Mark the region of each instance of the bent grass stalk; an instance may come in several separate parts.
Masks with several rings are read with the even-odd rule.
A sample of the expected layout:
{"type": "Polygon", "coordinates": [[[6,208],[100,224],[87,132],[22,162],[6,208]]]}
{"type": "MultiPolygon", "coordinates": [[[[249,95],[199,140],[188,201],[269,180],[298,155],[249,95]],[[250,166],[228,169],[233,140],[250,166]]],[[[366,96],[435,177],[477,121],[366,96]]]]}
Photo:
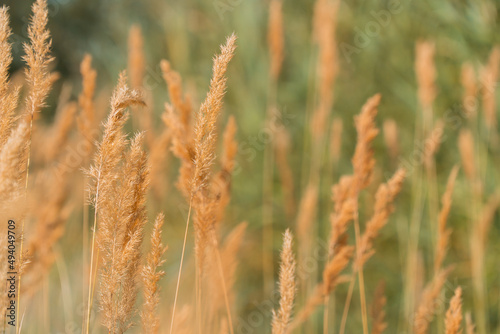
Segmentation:
{"type": "Polygon", "coordinates": [[[188,217],[187,215],[187,217],[185,230],[182,250],[177,281],[174,299],[171,322],[170,327],[170,334],[173,334],[173,331],[175,319],[175,313],[179,290],[183,263],[184,259],[186,245],[189,227],[189,223],[192,209],[192,197],[189,203],[188,217]]]}
{"type": "Polygon", "coordinates": [[[223,290],[224,300],[225,305],[228,319],[227,318],[228,322],[229,329],[231,334],[234,334],[233,324],[231,315],[229,302],[228,295],[228,291],[226,286],[226,282],[223,271],[220,251],[215,233],[216,232],[212,230],[212,235],[215,251],[216,249],[216,254],[218,270],[220,277],[223,290]]]}
{"type": "MultiPolygon", "coordinates": [[[[88,290],[89,288],[88,295],[87,305],[86,322],[86,333],[88,334],[90,329],[90,317],[92,305],[92,302],[94,294],[94,287],[93,282],[95,282],[97,270],[96,269],[94,274],[94,255],[96,247],[95,242],[96,235],[97,219],[97,206],[94,210],[94,217],[92,233],[92,240],[91,247],[92,247],[90,264],[89,277],[88,290]]],[[[97,249],[96,261],[98,262],[99,256],[99,249],[97,249]]],[[[96,200],[100,199],[99,198],[99,190],[97,190],[96,196],[96,200]]]]}

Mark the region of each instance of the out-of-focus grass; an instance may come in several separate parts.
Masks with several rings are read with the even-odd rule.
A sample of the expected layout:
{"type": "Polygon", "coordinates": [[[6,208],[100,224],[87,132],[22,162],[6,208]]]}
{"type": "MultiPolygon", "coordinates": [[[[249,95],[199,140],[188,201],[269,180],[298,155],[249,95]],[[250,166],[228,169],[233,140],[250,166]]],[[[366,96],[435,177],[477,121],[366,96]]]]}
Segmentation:
{"type": "MultiPolygon", "coordinates": [[[[240,168],[234,178],[231,205],[227,221],[232,226],[244,220],[249,222],[248,240],[259,243],[261,226],[262,162],[265,135],[264,118],[266,111],[268,92],[268,50],[266,41],[268,2],[260,0],[180,1],[52,0],[49,26],[53,36],[53,46],[57,70],[75,85],[74,94],[78,94],[80,86],[78,68],[84,52],[92,53],[98,73],[98,87],[102,89],[113,85],[118,73],[127,66],[127,34],[132,23],[140,24],[143,30],[147,60],[146,81],[155,96],[155,116],[158,120],[166,95],[158,64],[161,58],[167,58],[183,77],[185,86],[197,103],[203,98],[208,85],[211,69],[211,57],[225,37],[234,31],[238,36],[238,50],[229,70],[228,91],[225,101],[225,117],[230,113],[236,115],[240,146],[256,154],[240,154],[238,161],[240,168]]],[[[414,50],[417,39],[427,39],[436,42],[437,93],[434,111],[436,120],[451,109],[459,109],[461,104],[460,69],[463,62],[485,63],[492,47],[500,41],[498,15],[499,7],[496,1],[448,1],[444,0],[396,1],[346,1],[341,3],[337,33],[340,72],[335,85],[335,101],[333,115],[344,120],[343,157],[334,176],[350,172],[350,163],[355,137],[352,119],[367,98],[378,91],[383,96],[378,119],[394,118],[399,126],[402,159],[410,160],[414,151],[415,114],[419,112],[414,64],[414,50]],[[381,23],[375,16],[396,6],[397,11],[386,16],[387,21],[381,23]],[[359,43],[360,30],[366,35],[365,43],[359,43]],[[345,54],[348,46],[357,48],[355,53],[345,54]]],[[[302,137],[305,127],[310,125],[305,117],[314,78],[316,51],[311,42],[312,1],[284,0],[284,15],[286,50],[283,71],[279,84],[277,100],[293,139],[293,154],[289,157],[295,170],[296,184],[300,185],[301,163],[309,154],[302,137]]],[[[410,177],[398,202],[396,212],[377,243],[377,255],[366,266],[365,272],[374,273],[364,279],[370,292],[382,277],[388,282],[388,308],[389,332],[395,332],[399,318],[406,246],[404,242],[407,233],[411,210],[410,177]]],[[[460,180],[455,193],[453,209],[449,221],[454,230],[449,261],[457,263],[458,283],[463,284],[466,304],[470,307],[469,273],[461,264],[468,259],[468,202],[465,182],[460,180]]],[[[238,271],[238,308],[244,314],[252,311],[258,303],[271,297],[261,295],[260,248],[244,252],[238,271]]],[[[456,146],[459,127],[445,127],[446,138],[436,158],[440,194],[449,169],[460,160],[456,146]]],[[[15,70],[21,66],[20,59],[30,1],[5,1],[11,8],[14,34],[15,70]]],[[[167,238],[172,250],[179,249],[183,218],[180,197],[166,199],[162,206],[167,213],[167,238]]],[[[486,268],[491,306],[499,307],[498,267],[490,255],[486,268]]],[[[286,220],[280,205],[280,195],[277,191],[274,252],[279,251],[280,233],[295,222],[286,220]]],[[[427,209],[424,207],[420,246],[425,260],[430,260],[432,255],[427,209]]],[[[61,245],[66,260],[80,257],[80,252],[70,247],[72,238],[78,238],[79,228],[70,222],[67,235],[61,245]]],[[[323,184],[320,201],[321,211],[317,225],[326,226],[330,184],[323,184]]],[[[392,172],[381,136],[376,141],[377,159],[384,172],[392,172]]],[[[168,251],[167,276],[170,281],[177,271],[178,253],[168,251]]],[[[499,225],[497,219],[490,235],[489,253],[498,254],[499,225]]],[[[498,177],[493,158],[486,174],[492,183],[486,185],[490,191],[498,177]]],[[[360,329],[359,319],[353,316],[347,331],[355,332],[360,329]]],[[[359,314],[355,297],[350,313],[359,314]]],[[[497,312],[492,310],[489,318],[498,324],[497,312]]],[[[162,303],[168,304],[171,296],[164,292],[162,303]]],[[[59,315],[53,312],[53,324],[60,324],[59,315]]],[[[269,328],[269,319],[265,319],[261,328],[269,328]]],[[[340,306],[345,294],[341,290],[340,306]]],[[[75,213],[75,225],[80,221],[75,213]]]]}

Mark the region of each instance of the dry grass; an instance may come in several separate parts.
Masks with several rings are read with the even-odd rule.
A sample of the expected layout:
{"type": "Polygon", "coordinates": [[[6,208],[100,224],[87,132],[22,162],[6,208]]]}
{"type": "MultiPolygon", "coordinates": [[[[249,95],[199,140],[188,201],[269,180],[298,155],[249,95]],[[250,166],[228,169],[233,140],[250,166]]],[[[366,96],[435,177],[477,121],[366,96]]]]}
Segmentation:
{"type": "Polygon", "coordinates": [[[446,324],[446,334],[457,334],[462,333],[461,326],[462,328],[462,299],[461,301],[462,294],[462,290],[459,286],[455,291],[454,295],[450,302],[450,305],[446,313],[445,326],[446,324]]]}
{"type": "MultiPolygon", "coordinates": [[[[303,145],[309,159],[296,166],[293,158],[296,132],[279,122],[271,142],[263,146],[263,221],[245,223],[230,209],[234,174],[240,171],[238,113],[228,116],[223,130],[219,123],[226,120],[223,109],[228,77],[236,74],[227,69],[236,52],[236,35],[229,36],[214,59],[207,97],[197,106],[198,99],[190,97],[181,76],[166,59],[159,64],[170,98],[158,123],[151,92],[145,91],[146,61],[143,35],[138,25],[129,31],[128,76],[122,71],[107,108],[96,98],[98,79],[89,54],[84,56],[80,66],[83,86],[78,94],[64,84],[59,97],[53,124],[46,126],[38,122],[58,75],[52,73],[47,1],[35,0],[28,30],[28,42],[24,44],[25,81],[15,81],[10,69],[13,60],[8,8],[0,8],[0,219],[21,222],[17,240],[18,333],[22,332],[21,320],[37,322],[31,311],[40,295],[45,307],[42,332],[51,332],[49,300],[53,271],[58,273],[62,285],[70,286],[78,275],[82,282],[82,333],[167,333],[242,333],[241,299],[257,293],[239,282],[243,275],[264,277],[260,287],[270,304],[257,331],[276,334],[350,332],[381,334],[398,327],[414,334],[431,333],[432,329],[449,334],[473,333],[488,334],[494,324],[490,311],[496,307],[488,298],[488,243],[500,199],[493,180],[488,180],[488,160],[496,162],[497,118],[494,85],[499,75],[500,49],[494,48],[478,79],[474,65],[466,62],[461,69],[464,109],[471,117],[459,132],[455,158],[460,156],[464,177],[459,176],[457,165],[451,169],[439,206],[438,189],[441,185],[440,147],[447,129],[446,119],[435,120],[433,110],[437,92],[434,42],[418,42],[415,50],[416,94],[422,113],[415,138],[425,140],[426,146],[414,155],[421,159],[413,171],[397,166],[405,147],[397,121],[376,118],[384,107],[380,93],[369,97],[354,120],[356,139],[350,164],[342,152],[349,126],[334,111],[336,78],[341,70],[336,41],[339,0],[317,0],[314,7],[312,46],[315,50],[311,92],[303,145]],[[374,289],[374,278],[389,271],[379,267],[390,260],[378,255],[382,242],[395,251],[395,239],[383,233],[398,231],[399,242],[408,248],[397,268],[409,268],[399,279],[407,290],[399,299],[391,286],[386,296],[384,282],[374,289]],[[67,229],[71,221],[82,231],[83,272],[68,272],[61,254],[81,246],[67,245],[67,229]],[[464,187],[470,194],[469,226],[463,227],[453,219],[463,211],[451,199],[462,194],[464,187]],[[472,283],[472,290],[458,288],[449,302],[445,290],[450,276],[472,283]],[[185,222],[182,247],[173,247],[165,260],[165,238],[180,246],[170,235],[185,222]],[[284,230],[279,271],[275,276],[274,232],[284,230]],[[380,159],[377,148],[378,123],[382,124],[388,164],[380,159]],[[431,237],[419,252],[421,221],[428,218],[431,237]],[[412,188],[412,207],[395,203],[398,196],[408,198],[405,182],[407,175],[412,188]],[[181,220],[174,208],[177,191],[184,198],[180,211],[188,213],[181,220]],[[485,121],[486,137],[479,136],[475,127],[480,116],[485,121]],[[84,144],[75,163],[67,149],[84,144]],[[397,319],[391,318],[394,303],[406,306],[397,319]],[[462,263],[446,255],[461,247],[462,263]],[[472,100],[482,93],[481,116],[472,100]],[[321,242],[326,244],[324,258],[316,249],[321,242]],[[277,281],[279,296],[267,291],[277,281]],[[149,224],[151,211],[160,211],[153,223],[149,224]],[[325,199],[325,189],[331,189],[331,202],[325,199]],[[372,296],[372,308],[368,313],[367,296],[372,296]],[[466,253],[464,243],[470,241],[470,256],[466,253]],[[177,190],[170,182],[175,172],[177,190]],[[469,236],[460,237],[466,227],[469,236]],[[169,149],[178,161],[169,158],[169,149]],[[282,190],[274,193],[279,181],[282,190]],[[129,108],[134,121],[129,123],[129,108]],[[422,214],[428,208],[429,218],[422,214]]],[[[268,20],[269,80],[266,127],[278,111],[280,77],[286,66],[285,23],[282,0],[271,0],[268,20]]],[[[0,280],[7,280],[7,253],[0,254],[0,280]]],[[[1,290],[0,306],[5,309],[11,298],[1,290]]],[[[9,245],[3,232],[0,236],[0,251],[9,245]]],[[[0,324],[5,327],[6,313],[1,312],[0,324]]],[[[241,206],[250,213],[252,201],[241,206]]]]}
{"type": "Polygon", "coordinates": [[[288,229],[284,235],[283,242],[283,246],[280,257],[281,257],[281,261],[279,279],[280,300],[278,312],[273,310],[272,334],[286,334],[288,329],[289,324],[292,318],[292,313],[294,304],[294,300],[296,292],[296,280],[295,276],[296,264],[292,249],[292,237],[291,233],[288,229]]]}

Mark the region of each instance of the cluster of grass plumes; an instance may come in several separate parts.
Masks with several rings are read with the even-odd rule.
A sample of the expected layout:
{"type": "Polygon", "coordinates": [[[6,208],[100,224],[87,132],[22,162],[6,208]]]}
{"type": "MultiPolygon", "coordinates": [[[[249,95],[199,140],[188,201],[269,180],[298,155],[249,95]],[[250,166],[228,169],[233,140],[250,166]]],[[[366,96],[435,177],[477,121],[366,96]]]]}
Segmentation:
{"type": "MultiPolygon", "coordinates": [[[[437,161],[448,119],[435,119],[434,104],[437,92],[434,42],[418,41],[414,52],[418,107],[415,139],[426,142],[417,165],[398,166],[404,146],[397,121],[380,117],[384,107],[381,93],[357,102],[361,112],[345,123],[339,114],[331,117],[336,103],[336,79],[341,69],[336,37],[340,0],[317,0],[314,5],[311,76],[303,138],[301,167],[291,163],[297,134],[280,120],[274,123],[279,112],[281,79],[287,59],[285,1],[270,1],[267,39],[269,59],[267,109],[263,111],[266,126],[274,132],[263,149],[261,220],[243,221],[229,209],[238,162],[238,113],[224,114],[224,100],[228,86],[228,77],[237,75],[229,66],[236,54],[237,35],[230,35],[214,58],[208,91],[202,103],[170,61],[162,60],[158,65],[166,85],[163,110],[156,112],[152,91],[145,88],[147,70],[144,39],[139,25],[130,28],[128,44],[128,70],[120,73],[112,95],[100,100],[99,77],[88,54],[80,61],[81,90],[76,92],[65,82],[55,99],[48,99],[59,76],[52,71],[51,40],[47,27],[49,12],[46,0],[35,0],[27,34],[24,80],[15,80],[10,68],[13,59],[8,8],[0,8],[0,239],[0,280],[8,280],[7,222],[17,222],[15,262],[16,279],[17,333],[33,331],[40,325],[46,333],[56,328],[50,321],[64,313],[64,321],[78,324],[76,333],[222,333],[257,332],[278,334],[307,333],[387,333],[398,330],[410,333],[491,333],[495,303],[488,298],[487,245],[500,198],[495,183],[487,178],[490,164],[499,145],[494,87],[499,75],[500,49],[494,48],[486,65],[477,74],[473,64],[465,64],[461,72],[467,121],[459,133],[455,157],[461,157],[461,167],[441,168],[437,161]],[[467,193],[471,203],[461,212],[470,222],[464,240],[454,219],[456,192],[467,193]],[[350,160],[342,155],[344,132],[350,125],[356,134],[350,160]],[[252,314],[255,297],[269,302],[258,321],[245,322],[244,315],[252,314]],[[449,250],[468,241],[471,253],[461,262],[449,256],[449,250]],[[54,121],[48,125],[40,121],[49,100],[56,101],[54,121]],[[60,292],[65,310],[50,309],[53,290],[60,292]],[[377,152],[380,122],[389,163],[377,152]],[[382,255],[401,250],[396,275],[387,264],[397,258],[382,255]],[[81,311],[76,320],[68,310],[78,301],[81,311]],[[477,106],[465,102],[481,97],[482,116],[477,106]],[[278,258],[276,234],[284,236],[278,258]],[[437,171],[449,171],[446,186],[437,171]],[[67,252],[78,269],[63,260],[67,252]],[[428,220],[428,239],[420,237],[428,220]],[[445,291],[451,284],[455,292],[451,299],[445,291]],[[258,276],[263,279],[248,287],[248,282],[258,276]],[[66,230],[78,231],[79,242],[66,230]],[[480,137],[478,128],[487,130],[486,137],[480,137]],[[254,271],[248,280],[241,274],[254,271]],[[399,282],[397,288],[383,282],[399,282]],[[405,206],[400,196],[412,203],[405,206]],[[397,230],[397,239],[388,233],[397,230]]],[[[12,301],[5,289],[0,289],[0,305],[4,310],[12,301]]],[[[0,330],[6,330],[6,312],[0,312],[0,330]]],[[[246,212],[248,203],[234,203],[246,212]]]]}

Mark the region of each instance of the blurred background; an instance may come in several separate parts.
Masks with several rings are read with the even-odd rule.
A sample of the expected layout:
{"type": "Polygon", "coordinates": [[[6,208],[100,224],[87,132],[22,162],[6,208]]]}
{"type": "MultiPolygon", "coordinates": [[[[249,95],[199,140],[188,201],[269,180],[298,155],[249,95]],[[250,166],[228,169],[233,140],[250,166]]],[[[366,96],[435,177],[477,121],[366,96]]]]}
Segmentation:
{"type": "MultiPolygon", "coordinates": [[[[269,142],[264,130],[269,97],[269,48],[267,42],[269,1],[265,0],[121,0],[49,0],[49,26],[53,39],[54,70],[61,75],[43,113],[43,121],[51,122],[62,83],[72,83],[72,97],[76,99],[82,87],[79,65],[85,53],[91,54],[98,73],[97,95],[108,94],[117,81],[118,73],[127,68],[127,43],[130,27],[137,24],[143,30],[146,65],[144,88],[152,93],[154,125],[159,131],[162,127],[161,114],[168,97],[159,66],[160,59],[167,59],[182,76],[185,90],[191,95],[196,110],[208,90],[213,56],[229,34],[235,32],[238,37],[236,54],[228,69],[228,86],[221,127],[232,114],[237,120],[240,151],[232,186],[232,196],[224,228],[227,232],[242,221],[249,222],[237,272],[235,314],[242,333],[251,333],[242,326],[251,314],[269,300],[276,301],[265,287],[262,276],[262,251],[272,255],[276,276],[282,232],[288,227],[294,229],[295,221],[287,218],[282,206],[282,195],[278,176],[272,178],[275,191],[272,245],[262,246],[262,205],[264,148],[269,142]]],[[[500,42],[499,1],[433,0],[341,1],[337,17],[336,41],[339,72],[335,82],[332,117],[343,120],[341,158],[333,169],[323,169],[316,233],[318,240],[326,240],[331,199],[330,187],[341,175],[351,173],[351,160],[356,138],[353,119],[367,99],[376,93],[383,94],[377,122],[381,129],[384,120],[393,118],[398,126],[400,155],[397,162],[392,161],[381,134],[375,141],[378,182],[393,174],[398,164],[411,160],[413,152],[420,149],[415,137],[419,108],[415,70],[415,45],[420,39],[435,42],[436,94],[434,105],[435,120],[460,109],[462,99],[461,66],[468,61],[478,70],[487,62],[492,48],[500,42]]],[[[277,85],[276,100],[283,122],[292,137],[289,159],[296,185],[295,202],[299,202],[306,185],[307,162],[310,157],[309,120],[306,113],[313,100],[318,52],[311,40],[314,1],[283,0],[285,49],[283,68],[277,85]]],[[[396,333],[402,324],[402,289],[406,267],[406,243],[413,204],[411,190],[415,181],[411,174],[396,204],[397,209],[376,244],[377,255],[365,265],[367,291],[373,291],[378,281],[383,278],[387,283],[389,333],[396,333]]],[[[445,293],[448,299],[457,283],[463,286],[466,308],[471,309],[468,229],[472,223],[469,218],[467,181],[461,176],[457,184],[449,223],[454,229],[448,261],[457,265],[445,293]]],[[[172,185],[167,197],[151,203],[150,216],[163,209],[166,213],[165,240],[168,245],[165,281],[173,282],[177,272],[187,204],[172,185]]],[[[488,285],[490,329],[499,329],[500,271],[496,256],[500,251],[499,219],[496,215],[489,237],[486,277],[488,285]]],[[[68,327],[70,323],[80,326],[79,304],[83,298],[77,293],[68,301],[56,283],[51,284],[53,309],[66,308],[64,321],[56,311],[52,312],[51,327],[54,333],[78,333],[68,327]]],[[[14,63],[12,72],[22,69],[22,42],[26,43],[31,1],[8,0],[1,2],[10,7],[13,32],[14,63]]],[[[436,157],[438,193],[443,193],[447,177],[453,165],[461,163],[456,139],[466,121],[456,126],[445,127],[446,136],[436,157]]],[[[80,237],[79,212],[74,212],[61,243],[61,249],[70,250],[62,255],[69,275],[80,266],[81,249],[71,248],[72,240],[80,237]]],[[[432,227],[422,213],[420,245],[425,266],[432,273],[432,227]]],[[[485,149],[492,157],[486,171],[490,193],[497,183],[498,151],[490,147],[485,149]]],[[[360,329],[359,305],[354,297],[346,333],[358,333],[360,329]]],[[[270,312],[263,312],[264,317],[252,332],[270,333],[270,312]]],[[[169,304],[172,299],[172,284],[167,282],[162,294],[162,304],[169,304]]],[[[339,307],[334,313],[340,318],[345,292],[342,287],[339,292],[339,307]]],[[[176,180],[177,170],[174,166],[169,173],[170,181],[176,180]]],[[[28,333],[39,333],[25,319],[28,333]]],[[[369,208],[373,202],[368,195],[362,198],[369,208]]],[[[53,270],[54,282],[61,276],[61,270],[53,270]]],[[[477,146],[483,140],[479,125],[477,146]]],[[[34,310],[31,316],[38,316],[44,310],[34,310]]],[[[421,208],[426,212],[428,203],[421,208]]],[[[187,270],[186,277],[193,273],[187,270]]]]}

